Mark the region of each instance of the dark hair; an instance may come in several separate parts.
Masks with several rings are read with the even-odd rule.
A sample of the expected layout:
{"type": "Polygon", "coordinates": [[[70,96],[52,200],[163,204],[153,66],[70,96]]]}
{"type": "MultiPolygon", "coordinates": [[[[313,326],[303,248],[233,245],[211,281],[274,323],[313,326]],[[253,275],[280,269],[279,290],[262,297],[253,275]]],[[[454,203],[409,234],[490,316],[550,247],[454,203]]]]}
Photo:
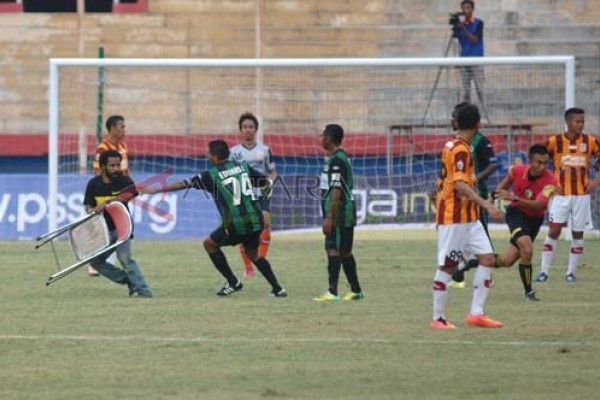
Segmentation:
{"type": "Polygon", "coordinates": [[[458,110],[456,118],[457,124],[459,130],[472,129],[476,128],[481,119],[480,113],[476,105],[471,104],[467,104],[462,107],[458,110]]]}
{"type": "Polygon", "coordinates": [[[463,0],[461,3],[461,8],[464,4],[468,4],[472,6],[470,7],[473,9],[475,9],[475,4],[473,0],[463,0]]]}
{"type": "Polygon", "coordinates": [[[227,143],[223,140],[214,140],[208,143],[209,153],[212,155],[217,156],[219,160],[224,160],[228,159],[230,155],[230,151],[227,143]]]}
{"type": "Polygon", "coordinates": [[[455,105],[452,114],[452,119],[456,119],[459,109],[471,103],[467,101],[464,101],[455,105]]]}
{"type": "Polygon", "coordinates": [[[109,158],[119,158],[119,161],[122,161],[122,156],[118,151],[114,150],[108,150],[100,154],[99,161],[99,165],[102,166],[106,166],[109,158]]]}
{"type": "Polygon", "coordinates": [[[572,107],[565,111],[564,117],[565,119],[566,120],[573,115],[578,115],[578,114],[582,115],[586,113],[585,112],[582,108],[572,107]]]}
{"type": "Polygon", "coordinates": [[[124,123],[124,117],[120,115],[113,115],[106,119],[106,121],[105,126],[108,132],[109,131],[110,131],[112,127],[117,125],[118,122],[123,121],[124,123]]]}
{"type": "Polygon", "coordinates": [[[259,123],[257,118],[250,112],[245,112],[239,117],[238,124],[239,129],[241,130],[243,121],[248,120],[248,119],[253,121],[255,125],[257,131],[259,127],[259,123]]]}
{"type": "Polygon", "coordinates": [[[536,154],[539,155],[548,155],[549,153],[547,147],[541,144],[534,144],[529,148],[528,153],[528,157],[530,161],[536,154]]]}
{"type": "Polygon", "coordinates": [[[344,136],[344,131],[342,127],[338,124],[327,124],[323,130],[323,134],[328,136],[332,139],[334,143],[338,145],[341,144],[344,136]]]}

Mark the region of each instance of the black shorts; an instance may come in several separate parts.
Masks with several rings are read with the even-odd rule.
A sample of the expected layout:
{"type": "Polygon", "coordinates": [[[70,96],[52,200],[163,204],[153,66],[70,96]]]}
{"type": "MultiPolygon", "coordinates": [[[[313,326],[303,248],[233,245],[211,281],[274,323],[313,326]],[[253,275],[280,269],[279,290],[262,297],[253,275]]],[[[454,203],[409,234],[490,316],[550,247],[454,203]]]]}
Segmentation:
{"type": "Polygon", "coordinates": [[[258,199],[258,203],[261,211],[271,212],[271,202],[270,198],[261,197],[258,199]]]}
{"type": "Polygon", "coordinates": [[[341,253],[348,253],[352,252],[353,245],[353,241],[354,227],[338,227],[333,229],[333,231],[330,235],[326,235],[325,240],[325,249],[328,250],[334,249],[341,253]]]}
{"type": "Polygon", "coordinates": [[[241,235],[234,234],[232,235],[226,230],[220,227],[211,232],[210,237],[219,247],[226,246],[234,246],[239,244],[243,244],[247,252],[258,249],[259,245],[261,231],[259,231],[241,235]]]}
{"type": "Polygon", "coordinates": [[[529,236],[533,242],[537,236],[543,223],[543,217],[533,217],[525,215],[518,207],[508,206],[506,212],[506,221],[510,231],[511,235],[510,243],[517,247],[518,247],[516,243],[517,239],[522,236],[529,236]]]}

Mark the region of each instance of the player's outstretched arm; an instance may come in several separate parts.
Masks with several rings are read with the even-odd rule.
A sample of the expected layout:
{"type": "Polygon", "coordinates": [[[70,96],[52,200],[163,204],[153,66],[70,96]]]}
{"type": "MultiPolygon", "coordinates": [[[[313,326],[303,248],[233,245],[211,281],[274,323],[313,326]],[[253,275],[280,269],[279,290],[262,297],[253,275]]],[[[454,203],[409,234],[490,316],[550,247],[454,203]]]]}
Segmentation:
{"type": "Polygon", "coordinates": [[[185,181],[178,181],[180,182],[175,182],[165,186],[136,186],[136,188],[140,194],[153,194],[163,192],[169,192],[182,190],[186,189],[191,186],[185,181]]]}

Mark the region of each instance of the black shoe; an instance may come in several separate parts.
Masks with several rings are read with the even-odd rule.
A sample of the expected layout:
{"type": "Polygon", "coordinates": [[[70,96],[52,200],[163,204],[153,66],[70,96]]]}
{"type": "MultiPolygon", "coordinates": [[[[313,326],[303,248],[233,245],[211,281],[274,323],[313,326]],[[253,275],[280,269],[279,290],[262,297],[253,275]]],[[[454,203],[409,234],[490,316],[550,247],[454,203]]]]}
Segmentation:
{"type": "Polygon", "coordinates": [[[452,276],[452,280],[457,283],[464,282],[465,279],[464,270],[457,270],[452,276]]]}
{"type": "Polygon", "coordinates": [[[225,283],[221,290],[217,292],[218,297],[219,296],[228,296],[234,293],[243,289],[243,285],[239,280],[235,286],[230,286],[228,282],[225,283]]]}
{"type": "Polygon", "coordinates": [[[150,292],[146,292],[144,293],[136,293],[135,297],[142,298],[153,298],[153,294],[150,292]]]}
{"type": "Polygon", "coordinates": [[[273,296],[279,298],[284,298],[288,296],[288,295],[287,291],[283,288],[279,289],[281,290],[276,291],[272,291],[271,294],[273,296]]]}
{"type": "Polygon", "coordinates": [[[478,263],[479,264],[477,259],[472,259],[468,261],[462,271],[464,272],[478,267],[478,263]]]}
{"type": "Polygon", "coordinates": [[[129,297],[133,296],[135,294],[135,290],[133,285],[129,278],[125,278],[123,281],[117,282],[124,285],[127,285],[128,289],[128,293],[129,297]]]}
{"type": "Polygon", "coordinates": [[[525,300],[529,301],[536,302],[540,301],[539,297],[538,299],[535,292],[533,291],[531,291],[525,294],[525,300]]]}

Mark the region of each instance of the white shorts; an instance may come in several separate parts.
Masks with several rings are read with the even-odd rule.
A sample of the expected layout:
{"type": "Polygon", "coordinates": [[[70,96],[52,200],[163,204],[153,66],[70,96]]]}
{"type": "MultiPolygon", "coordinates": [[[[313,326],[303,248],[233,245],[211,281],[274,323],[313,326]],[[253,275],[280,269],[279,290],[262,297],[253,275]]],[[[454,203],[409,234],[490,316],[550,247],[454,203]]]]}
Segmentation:
{"type": "Polygon", "coordinates": [[[470,223],[442,225],[438,225],[438,266],[457,266],[466,253],[475,255],[492,254],[493,250],[489,239],[480,221],[476,221],[470,223]]]}
{"type": "Polygon", "coordinates": [[[569,196],[555,195],[552,199],[549,209],[549,222],[563,224],[570,222],[572,231],[578,232],[582,232],[589,229],[593,225],[591,217],[591,206],[590,195],[569,196]]]}

